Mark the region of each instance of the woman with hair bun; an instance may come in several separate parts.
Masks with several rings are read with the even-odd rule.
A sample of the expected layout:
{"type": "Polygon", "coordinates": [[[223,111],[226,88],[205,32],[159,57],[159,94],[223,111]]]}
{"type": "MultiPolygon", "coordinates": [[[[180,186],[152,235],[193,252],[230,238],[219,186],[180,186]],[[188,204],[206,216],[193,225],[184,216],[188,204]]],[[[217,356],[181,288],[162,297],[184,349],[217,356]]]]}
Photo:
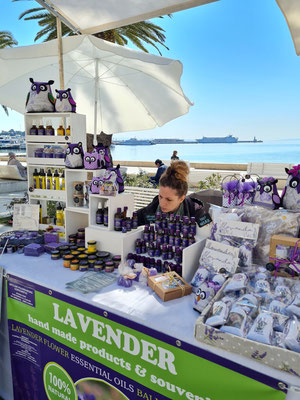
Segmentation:
{"type": "Polygon", "coordinates": [[[158,212],[166,213],[183,216],[196,217],[196,221],[205,214],[204,210],[203,203],[199,200],[186,196],[188,191],[188,182],[189,166],[183,161],[179,160],[177,161],[173,161],[160,178],[159,183],[159,195],[155,197],[149,205],[137,211],[138,219],[138,224],[141,225],[149,224],[155,220],[155,214],[158,212]]]}

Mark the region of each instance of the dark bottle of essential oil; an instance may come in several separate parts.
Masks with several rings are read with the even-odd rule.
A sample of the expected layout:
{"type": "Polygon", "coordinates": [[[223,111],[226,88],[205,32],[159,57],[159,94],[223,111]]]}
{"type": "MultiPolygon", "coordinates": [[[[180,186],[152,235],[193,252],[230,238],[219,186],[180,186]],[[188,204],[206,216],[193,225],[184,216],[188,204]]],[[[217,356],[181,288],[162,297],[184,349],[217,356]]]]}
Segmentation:
{"type": "Polygon", "coordinates": [[[161,251],[160,244],[156,242],[155,255],[156,257],[160,257],[161,255],[161,251]]]}
{"type": "Polygon", "coordinates": [[[142,254],[146,253],[146,243],[143,239],[141,242],[141,252],[142,254]]]}
{"type": "Polygon", "coordinates": [[[150,237],[149,226],[150,225],[145,225],[143,234],[143,238],[145,242],[149,242],[150,237]]]}
{"type": "Polygon", "coordinates": [[[156,261],[156,268],[159,273],[162,271],[162,262],[160,259],[156,261]]]}
{"type": "Polygon", "coordinates": [[[138,219],[137,212],[133,212],[132,217],[132,229],[137,229],[138,227],[138,219]]]}
{"type": "Polygon", "coordinates": [[[180,215],[176,215],[175,229],[177,232],[177,230],[181,231],[181,222],[180,215]]]}
{"type": "Polygon", "coordinates": [[[128,232],[131,231],[132,227],[132,222],[131,218],[127,217],[125,221],[126,223],[126,227],[128,232]]]}
{"type": "Polygon", "coordinates": [[[188,234],[189,232],[189,218],[186,216],[184,216],[183,219],[182,229],[181,230],[184,235],[185,233],[188,234]]]}
{"type": "Polygon", "coordinates": [[[190,232],[188,235],[189,241],[189,246],[195,243],[195,239],[194,234],[190,232]]]}
{"type": "Polygon", "coordinates": [[[197,226],[196,223],[196,219],[195,217],[191,217],[190,220],[190,233],[194,233],[192,234],[196,235],[197,226]]]}
{"type": "Polygon", "coordinates": [[[164,242],[164,233],[162,229],[160,229],[157,233],[156,239],[156,243],[160,245],[162,245],[164,242]]]}
{"type": "Polygon", "coordinates": [[[168,246],[167,244],[163,244],[162,247],[162,258],[163,260],[167,260],[168,258],[168,246]]]}
{"type": "Polygon", "coordinates": [[[135,250],[137,254],[141,254],[141,249],[142,251],[141,246],[141,239],[136,239],[135,244],[135,250]]]}
{"type": "Polygon", "coordinates": [[[182,276],[182,265],[180,264],[176,264],[176,271],[178,275],[182,276]]]}
{"type": "Polygon", "coordinates": [[[180,247],[176,247],[175,250],[175,252],[174,259],[177,264],[180,264],[182,261],[182,251],[180,247]]]}
{"type": "Polygon", "coordinates": [[[127,213],[128,207],[126,206],[125,205],[122,213],[123,219],[126,219],[127,217],[127,213]]]}
{"type": "Polygon", "coordinates": [[[176,230],[176,235],[174,240],[175,242],[175,246],[180,246],[181,244],[181,239],[180,230],[176,230]]]}
{"type": "Polygon", "coordinates": [[[108,226],[108,207],[105,207],[103,213],[103,222],[104,226],[108,226]]]}
{"type": "Polygon", "coordinates": [[[169,231],[169,245],[173,245],[171,246],[175,245],[175,233],[173,229],[169,231]]]}
{"type": "Polygon", "coordinates": [[[157,233],[162,227],[161,214],[160,211],[159,213],[158,211],[155,215],[155,229],[157,233]]]}
{"type": "Polygon", "coordinates": [[[164,272],[168,272],[169,270],[169,262],[167,261],[166,260],[163,264],[162,270],[163,274],[164,272]]]}
{"type": "Polygon", "coordinates": [[[154,257],[155,255],[155,247],[156,249],[155,244],[153,241],[152,243],[150,243],[148,251],[148,253],[150,257],[154,257]]]}
{"type": "Polygon", "coordinates": [[[155,229],[154,225],[151,225],[150,228],[149,238],[150,242],[153,242],[155,238],[155,234],[154,227],[155,229]]]}
{"type": "Polygon", "coordinates": [[[114,230],[117,231],[121,231],[122,229],[123,214],[121,212],[121,207],[120,209],[118,206],[117,211],[114,216],[114,230]]]}
{"type": "Polygon", "coordinates": [[[127,226],[126,221],[123,220],[122,223],[122,233],[127,233],[127,226]]]}
{"type": "Polygon", "coordinates": [[[169,243],[169,232],[167,228],[165,228],[164,231],[164,243],[167,244],[169,243]]]}
{"type": "Polygon", "coordinates": [[[189,242],[188,233],[186,232],[183,233],[182,243],[182,247],[185,248],[189,246],[189,242]]]}
{"type": "Polygon", "coordinates": [[[169,231],[171,230],[175,230],[176,226],[175,218],[174,214],[170,214],[170,217],[168,223],[168,227],[169,231]]]}
{"type": "Polygon", "coordinates": [[[173,249],[172,245],[168,245],[168,258],[170,261],[173,257],[173,249]]]}
{"type": "Polygon", "coordinates": [[[98,208],[96,212],[96,224],[99,225],[103,225],[104,221],[104,212],[102,208],[102,206],[99,202],[98,207],[98,208]]]}
{"type": "Polygon", "coordinates": [[[167,215],[166,213],[162,213],[162,228],[164,229],[168,228],[168,224],[167,215]]]}

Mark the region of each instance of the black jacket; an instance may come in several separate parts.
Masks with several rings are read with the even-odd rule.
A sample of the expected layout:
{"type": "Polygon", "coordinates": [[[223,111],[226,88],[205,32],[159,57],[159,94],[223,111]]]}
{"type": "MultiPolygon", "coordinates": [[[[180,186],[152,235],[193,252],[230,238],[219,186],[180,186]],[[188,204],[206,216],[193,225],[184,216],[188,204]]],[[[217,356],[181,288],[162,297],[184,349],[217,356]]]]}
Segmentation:
{"type": "MultiPolygon", "coordinates": [[[[184,199],[183,203],[184,211],[184,215],[190,217],[195,217],[197,222],[199,226],[199,218],[205,214],[203,203],[199,200],[188,196],[184,199]]],[[[148,206],[142,208],[137,211],[138,221],[138,226],[142,225],[149,224],[155,221],[155,214],[159,204],[159,199],[157,195],[148,206]]]]}

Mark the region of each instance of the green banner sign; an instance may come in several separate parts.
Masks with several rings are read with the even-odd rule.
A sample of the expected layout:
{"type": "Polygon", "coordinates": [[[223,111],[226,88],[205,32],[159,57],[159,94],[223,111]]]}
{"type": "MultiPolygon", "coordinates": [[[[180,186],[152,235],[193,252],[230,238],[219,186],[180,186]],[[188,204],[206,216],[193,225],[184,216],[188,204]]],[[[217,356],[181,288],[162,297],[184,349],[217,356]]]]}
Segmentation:
{"type": "MultiPolygon", "coordinates": [[[[41,371],[44,389],[48,399],[57,399],[61,393],[71,399],[75,399],[77,395],[73,387],[82,387],[87,379],[102,382],[117,389],[120,395],[133,399],[159,400],[164,398],[175,400],[232,400],[236,399],[251,400],[283,400],[286,393],[273,389],[274,382],[270,377],[270,386],[267,381],[268,377],[257,375],[251,378],[245,374],[242,366],[241,373],[217,363],[217,358],[212,361],[198,356],[196,346],[195,353],[182,349],[179,342],[177,347],[157,338],[162,336],[153,331],[126,319],[110,315],[101,310],[74,299],[47,291],[19,279],[10,277],[7,288],[7,307],[9,322],[12,362],[20,357],[15,340],[25,336],[38,345],[34,350],[42,353],[38,356],[32,356],[41,371]],[[36,337],[31,337],[35,331],[36,337]]],[[[28,364],[34,362],[27,355],[28,364]]],[[[19,382],[16,376],[15,382],[19,382]]]]}

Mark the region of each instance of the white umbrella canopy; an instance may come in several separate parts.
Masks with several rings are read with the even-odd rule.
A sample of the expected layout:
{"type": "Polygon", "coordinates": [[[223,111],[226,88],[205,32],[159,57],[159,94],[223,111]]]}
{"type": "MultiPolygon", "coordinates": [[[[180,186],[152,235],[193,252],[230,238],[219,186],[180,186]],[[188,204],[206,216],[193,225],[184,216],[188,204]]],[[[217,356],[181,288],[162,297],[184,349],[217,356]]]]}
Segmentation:
{"type": "Polygon", "coordinates": [[[40,4],[47,8],[53,9],[75,28],[82,33],[89,34],[116,28],[182,10],[213,2],[219,0],[120,0],[86,0],[82,1],[74,0],[35,0],[40,4]]]}
{"type": "Polygon", "coordinates": [[[290,31],[294,44],[297,55],[300,55],[300,0],[276,0],[279,7],[284,15],[290,31]]]}
{"type": "MultiPolygon", "coordinates": [[[[189,108],[192,104],[184,94],[180,85],[180,80],[182,73],[182,63],[178,61],[133,50],[116,45],[89,35],[81,35],[63,38],[63,49],[65,84],[65,88],[71,87],[73,97],[77,104],[77,112],[87,115],[87,130],[97,132],[102,130],[109,134],[121,132],[149,129],[159,126],[188,112],[189,108]]],[[[21,113],[25,113],[25,100],[30,87],[29,77],[33,77],[35,81],[47,81],[51,79],[55,81],[54,88],[59,89],[59,69],[57,53],[57,39],[45,43],[22,47],[0,50],[0,103],[5,105],[21,113]]]]}

